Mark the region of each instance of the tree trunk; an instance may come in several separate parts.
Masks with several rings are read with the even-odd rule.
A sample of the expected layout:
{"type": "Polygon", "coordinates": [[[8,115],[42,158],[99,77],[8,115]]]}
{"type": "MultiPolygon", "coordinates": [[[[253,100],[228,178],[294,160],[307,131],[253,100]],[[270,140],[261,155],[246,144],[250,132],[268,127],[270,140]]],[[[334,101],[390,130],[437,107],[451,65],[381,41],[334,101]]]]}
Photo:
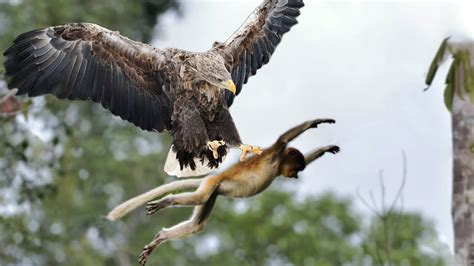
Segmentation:
{"type": "Polygon", "coordinates": [[[455,265],[474,265],[474,105],[467,100],[462,100],[454,95],[452,111],[453,152],[453,184],[452,207],[452,215],[454,227],[455,243],[455,265]]]}

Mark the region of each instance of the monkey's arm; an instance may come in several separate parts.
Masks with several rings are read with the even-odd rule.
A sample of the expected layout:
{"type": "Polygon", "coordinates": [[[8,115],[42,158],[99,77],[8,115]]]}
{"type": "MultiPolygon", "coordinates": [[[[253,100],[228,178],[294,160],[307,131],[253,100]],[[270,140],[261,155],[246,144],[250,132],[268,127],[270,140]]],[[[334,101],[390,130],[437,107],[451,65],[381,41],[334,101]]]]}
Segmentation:
{"type": "Polygon", "coordinates": [[[335,123],[335,120],[331,119],[317,119],[315,120],[307,121],[289,130],[280,136],[276,143],[273,145],[279,147],[283,147],[285,146],[291,141],[297,137],[305,131],[311,128],[316,128],[319,124],[324,123],[335,123]]]}
{"type": "Polygon", "coordinates": [[[107,218],[112,221],[118,220],[127,214],[131,211],[144,204],[156,198],[174,191],[181,190],[196,188],[201,184],[202,179],[189,179],[185,180],[181,180],[162,185],[156,188],[142,194],[126,201],[115,208],[107,215],[107,218]]]}
{"type": "Polygon", "coordinates": [[[203,179],[199,186],[197,190],[193,192],[186,192],[167,196],[161,199],[147,203],[146,208],[149,215],[155,214],[158,210],[168,207],[176,205],[185,206],[194,206],[204,204],[209,198],[219,185],[220,181],[220,176],[210,176],[203,179]]]}
{"type": "Polygon", "coordinates": [[[168,240],[176,239],[188,236],[202,231],[208,220],[215,205],[216,199],[218,195],[216,190],[203,205],[196,206],[190,219],[174,226],[168,229],[162,229],[154,238],[149,244],[145,246],[139,258],[139,264],[145,265],[146,261],[153,250],[159,245],[164,242],[168,240]]]}
{"type": "Polygon", "coordinates": [[[323,153],[329,152],[335,154],[339,152],[340,150],[341,149],[337,146],[333,145],[329,146],[327,146],[313,151],[305,155],[305,161],[306,165],[319,158],[325,154],[323,153]]]}

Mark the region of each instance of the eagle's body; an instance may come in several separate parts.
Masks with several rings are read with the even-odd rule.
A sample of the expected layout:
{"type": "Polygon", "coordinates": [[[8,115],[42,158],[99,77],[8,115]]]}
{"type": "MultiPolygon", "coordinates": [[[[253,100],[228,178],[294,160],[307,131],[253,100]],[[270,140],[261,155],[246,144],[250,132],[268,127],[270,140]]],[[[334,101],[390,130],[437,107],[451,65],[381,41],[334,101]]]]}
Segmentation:
{"type": "MultiPolygon", "coordinates": [[[[239,30],[224,43],[216,42],[210,50],[200,53],[186,51],[174,48],[159,49],[127,38],[97,25],[88,23],[74,23],[28,32],[18,36],[11,47],[4,54],[7,59],[5,63],[6,75],[11,78],[9,85],[11,89],[18,88],[18,95],[27,94],[31,97],[50,93],[61,99],[88,100],[99,103],[113,113],[143,129],[158,132],[167,131],[173,135],[173,155],[179,162],[179,171],[189,166],[194,171],[199,164],[204,164],[211,168],[218,166],[226,152],[226,148],[237,147],[242,144],[228,109],[245,82],[263,65],[267,63],[284,33],[297,23],[296,19],[303,4],[302,0],[266,0],[256,9],[239,30]],[[213,146],[214,152],[207,146],[214,141],[223,141],[220,147],[213,146]]],[[[176,173],[172,168],[168,168],[168,172],[176,173]]]]}

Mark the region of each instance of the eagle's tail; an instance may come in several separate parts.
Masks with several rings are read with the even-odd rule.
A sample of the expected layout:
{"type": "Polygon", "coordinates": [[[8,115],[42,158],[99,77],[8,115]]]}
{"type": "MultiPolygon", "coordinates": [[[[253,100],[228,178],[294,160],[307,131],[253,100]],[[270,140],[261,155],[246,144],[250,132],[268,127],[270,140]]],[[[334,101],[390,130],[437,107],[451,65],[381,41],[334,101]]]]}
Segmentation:
{"type": "Polygon", "coordinates": [[[196,170],[192,170],[189,166],[185,167],[181,170],[179,162],[177,159],[176,153],[173,149],[173,144],[168,153],[164,168],[164,170],[167,174],[171,176],[175,176],[179,178],[186,177],[200,176],[209,174],[214,168],[209,167],[209,161],[205,156],[203,161],[197,157],[193,159],[196,166],[196,170]]]}

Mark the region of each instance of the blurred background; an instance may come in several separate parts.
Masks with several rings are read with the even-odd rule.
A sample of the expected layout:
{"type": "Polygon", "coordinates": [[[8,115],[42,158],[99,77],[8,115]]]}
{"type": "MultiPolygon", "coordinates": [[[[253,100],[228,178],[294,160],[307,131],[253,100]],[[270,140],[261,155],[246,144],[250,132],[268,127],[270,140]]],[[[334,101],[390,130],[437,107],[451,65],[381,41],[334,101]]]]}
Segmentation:
{"type": "MultiPolygon", "coordinates": [[[[291,145],[305,152],[330,143],[342,147],[341,154],[325,156],[308,167],[297,180],[280,179],[267,191],[253,198],[242,200],[220,198],[206,231],[189,238],[165,243],[150,257],[149,265],[339,265],[452,265],[453,237],[451,215],[452,153],[450,115],[443,102],[442,78],[436,79],[429,91],[423,92],[428,67],[441,41],[448,36],[461,39],[473,33],[474,23],[461,4],[445,2],[420,2],[355,3],[334,1],[307,1],[297,24],[282,40],[270,62],[251,78],[230,109],[244,142],[267,147],[285,130],[307,119],[329,117],[337,120],[337,125],[323,126],[306,133],[291,145]],[[407,156],[403,165],[402,150],[407,156]]],[[[192,209],[171,209],[150,217],[141,208],[120,222],[112,223],[104,219],[107,212],[122,201],[174,179],[163,174],[163,162],[171,140],[168,135],[145,132],[88,102],[61,102],[50,96],[31,99],[11,97],[1,76],[0,79],[0,198],[0,265],[135,265],[142,248],[161,229],[188,218],[192,209]]],[[[34,29],[71,22],[84,21],[96,23],[134,39],[150,43],[158,47],[177,47],[194,51],[205,51],[216,40],[223,41],[235,31],[260,1],[93,0],[0,0],[0,50],[4,51],[18,34],[34,29]]],[[[227,158],[224,168],[238,161],[238,151],[227,158]]],[[[447,72],[447,66],[442,66],[439,72],[447,72]]]]}

